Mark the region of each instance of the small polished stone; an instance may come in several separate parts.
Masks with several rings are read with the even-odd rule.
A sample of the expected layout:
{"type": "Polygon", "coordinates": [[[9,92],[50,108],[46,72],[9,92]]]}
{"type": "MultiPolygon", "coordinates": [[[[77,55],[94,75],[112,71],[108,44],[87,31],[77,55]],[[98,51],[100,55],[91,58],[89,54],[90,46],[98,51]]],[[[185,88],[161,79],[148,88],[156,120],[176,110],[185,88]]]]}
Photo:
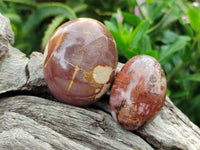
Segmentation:
{"type": "Polygon", "coordinates": [[[115,121],[119,123],[123,127],[128,130],[135,130],[142,126],[146,122],[152,120],[160,111],[164,104],[165,99],[166,95],[166,88],[167,88],[165,75],[158,61],[153,58],[153,57],[145,55],[139,55],[132,58],[126,63],[122,69],[118,74],[113,84],[110,95],[110,103],[111,113],[115,121]]]}
{"type": "Polygon", "coordinates": [[[79,18],[65,23],[58,28],[51,37],[45,49],[44,59],[44,63],[43,68],[45,80],[50,91],[57,99],[65,103],[80,106],[85,106],[93,103],[99,99],[108,89],[113,81],[116,70],[118,60],[118,56],[115,42],[111,34],[107,28],[103,24],[96,20],[87,18],[79,18]]]}

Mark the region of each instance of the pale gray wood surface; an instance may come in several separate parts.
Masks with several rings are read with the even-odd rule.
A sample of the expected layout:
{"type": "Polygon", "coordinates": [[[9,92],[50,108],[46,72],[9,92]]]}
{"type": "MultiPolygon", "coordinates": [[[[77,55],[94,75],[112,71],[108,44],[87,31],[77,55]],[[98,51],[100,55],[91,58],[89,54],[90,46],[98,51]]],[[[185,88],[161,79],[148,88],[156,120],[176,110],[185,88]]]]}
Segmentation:
{"type": "MultiPolygon", "coordinates": [[[[9,50],[4,56],[0,58],[0,150],[21,150],[26,149],[51,150],[74,149],[117,149],[121,150],[132,149],[145,149],[149,150],[154,149],[173,149],[196,150],[200,150],[200,129],[189,120],[171,101],[168,97],[162,110],[156,118],[139,129],[133,132],[122,129],[111,117],[108,103],[109,99],[109,92],[99,101],[91,106],[82,108],[68,105],[57,101],[49,92],[44,81],[42,66],[43,62],[43,56],[41,53],[35,52],[28,58],[18,50],[11,46],[13,37],[7,37],[7,33],[3,30],[0,37],[0,44],[4,45],[9,50]]],[[[0,14],[0,21],[6,18],[1,15],[0,14]]],[[[118,70],[119,71],[123,65],[119,63],[118,70]]],[[[3,22],[9,26],[8,21],[3,22]]],[[[10,31],[5,31],[9,33],[10,31]]]]}
{"type": "MultiPolygon", "coordinates": [[[[64,104],[46,99],[41,98],[32,96],[13,96],[15,97],[4,98],[0,100],[0,132],[4,132],[7,131],[7,133],[12,134],[12,129],[15,129],[16,132],[21,131],[30,135],[30,139],[32,137],[51,146],[52,148],[57,149],[75,149],[71,146],[76,145],[82,145],[86,148],[93,149],[112,149],[127,150],[134,149],[138,148],[147,150],[152,149],[142,138],[128,131],[124,130],[117,125],[113,120],[109,114],[102,111],[98,109],[86,108],[81,108],[64,104]],[[53,143],[54,140],[58,140],[59,144],[53,143]],[[70,143],[69,147],[65,147],[66,143],[70,143]]],[[[14,138],[17,138],[16,134],[14,138]]]]}
{"type": "Polygon", "coordinates": [[[10,21],[9,19],[5,17],[0,13],[0,35],[2,35],[8,40],[11,45],[15,44],[14,43],[14,33],[11,28],[10,21]]]}

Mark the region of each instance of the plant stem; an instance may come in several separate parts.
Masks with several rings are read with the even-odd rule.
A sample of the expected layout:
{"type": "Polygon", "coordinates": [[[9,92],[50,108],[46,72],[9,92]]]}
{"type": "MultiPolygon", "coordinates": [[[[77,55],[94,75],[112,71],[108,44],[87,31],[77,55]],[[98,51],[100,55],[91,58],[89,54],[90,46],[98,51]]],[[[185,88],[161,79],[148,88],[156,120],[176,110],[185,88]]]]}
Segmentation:
{"type": "Polygon", "coordinates": [[[118,23],[118,28],[120,35],[120,37],[123,37],[123,27],[122,23],[118,23]]]}
{"type": "MultiPolygon", "coordinates": [[[[193,38],[193,42],[191,48],[191,52],[195,47],[195,46],[200,38],[200,31],[199,31],[195,34],[197,35],[193,38]]],[[[194,56],[198,56],[198,53],[200,53],[199,45],[195,53],[194,52],[194,56]]]]}
{"type": "Polygon", "coordinates": [[[182,61],[174,72],[172,72],[170,76],[168,78],[168,84],[167,82],[168,86],[170,86],[175,78],[180,72],[183,68],[183,66],[184,68],[187,62],[184,62],[182,61]]]}
{"type": "Polygon", "coordinates": [[[198,37],[196,35],[193,39],[193,42],[191,46],[191,52],[193,50],[198,40],[198,37]]]}
{"type": "Polygon", "coordinates": [[[143,12],[141,8],[141,4],[140,6],[136,0],[136,3],[138,7],[142,18],[145,19],[146,17],[143,12]]]}
{"type": "Polygon", "coordinates": [[[147,19],[150,18],[150,6],[151,6],[148,2],[147,4],[147,19]]]}
{"type": "Polygon", "coordinates": [[[147,34],[149,34],[154,31],[158,29],[165,20],[166,22],[165,18],[171,11],[172,10],[168,10],[160,21],[155,25],[147,31],[147,34]]]}
{"type": "Polygon", "coordinates": [[[194,90],[197,84],[197,82],[193,82],[189,93],[187,98],[189,102],[191,102],[193,93],[194,93],[194,90]]]}

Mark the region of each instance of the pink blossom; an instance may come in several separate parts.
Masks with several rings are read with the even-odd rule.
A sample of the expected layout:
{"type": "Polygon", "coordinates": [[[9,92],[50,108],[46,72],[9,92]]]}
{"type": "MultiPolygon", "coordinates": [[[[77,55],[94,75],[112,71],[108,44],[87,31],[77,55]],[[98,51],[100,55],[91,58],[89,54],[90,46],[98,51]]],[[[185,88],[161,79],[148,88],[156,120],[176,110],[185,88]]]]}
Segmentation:
{"type": "Polygon", "coordinates": [[[198,7],[199,5],[199,3],[198,2],[194,2],[192,3],[193,7],[198,7]]]}
{"type": "Polygon", "coordinates": [[[187,16],[182,16],[182,19],[186,22],[184,23],[189,24],[189,20],[187,16]]]}
{"type": "Polygon", "coordinates": [[[117,21],[118,23],[122,23],[123,19],[123,17],[120,11],[118,9],[117,14],[117,21]]]}
{"type": "Polygon", "coordinates": [[[136,16],[140,16],[140,12],[138,6],[135,6],[134,12],[136,16]]]}

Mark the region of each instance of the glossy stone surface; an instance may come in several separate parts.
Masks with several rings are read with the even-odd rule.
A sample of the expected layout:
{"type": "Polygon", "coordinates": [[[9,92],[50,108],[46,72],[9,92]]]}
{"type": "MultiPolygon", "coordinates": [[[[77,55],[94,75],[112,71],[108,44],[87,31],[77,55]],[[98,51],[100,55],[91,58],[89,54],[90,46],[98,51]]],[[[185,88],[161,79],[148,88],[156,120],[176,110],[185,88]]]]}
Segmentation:
{"type": "Polygon", "coordinates": [[[114,40],[111,34],[107,28],[101,23],[95,20],[86,18],[80,18],[68,22],[60,26],[54,33],[51,37],[45,49],[44,59],[44,63],[43,67],[45,80],[49,89],[54,96],[60,101],[74,105],[83,106],[88,105],[94,102],[100,98],[107,91],[111,84],[114,78],[115,73],[118,60],[116,45],[114,40]]]}
{"type": "Polygon", "coordinates": [[[133,130],[137,129],[145,123],[145,122],[150,120],[156,116],[159,112],[164,104],[166,93],[166,88],[167,88],[165,75],[162,69],[160,64],[152,57],[145,55],[138,55],[129,60],[124,66],[117,76],[112,87],[110,95],[110,103],[111,113],[115,121],[116,121],[124,128],[129,130],[133,130]]]}

